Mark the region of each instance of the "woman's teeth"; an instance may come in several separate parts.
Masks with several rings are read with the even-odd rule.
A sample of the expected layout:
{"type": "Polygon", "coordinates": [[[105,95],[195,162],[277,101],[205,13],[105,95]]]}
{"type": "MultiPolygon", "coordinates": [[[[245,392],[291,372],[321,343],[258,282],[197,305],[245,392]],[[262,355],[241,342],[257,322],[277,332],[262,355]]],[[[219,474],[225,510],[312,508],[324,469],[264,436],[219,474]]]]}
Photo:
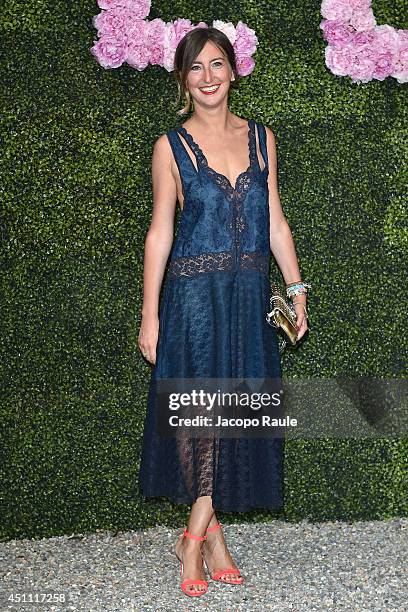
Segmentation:
{"type": "Polygon", "coordinates": [[[206,94],[211,94],[218,90],[218,87],[219,89],[220,85],[215,85],[215,86],[200,88],[201,91],[206,94]]]}

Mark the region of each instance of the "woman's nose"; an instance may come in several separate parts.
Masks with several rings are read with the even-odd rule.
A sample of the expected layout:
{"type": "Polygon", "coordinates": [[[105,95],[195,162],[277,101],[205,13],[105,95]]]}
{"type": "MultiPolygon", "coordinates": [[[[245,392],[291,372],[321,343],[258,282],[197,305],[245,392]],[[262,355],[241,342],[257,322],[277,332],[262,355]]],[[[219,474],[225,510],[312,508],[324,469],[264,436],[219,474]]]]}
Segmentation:
{"type": "Polygon", "coordinates": [[[212,73],[211,68],[204,68],[204,81],[207,82],[212,82],[213,78],[213,77],[212,73]]]}

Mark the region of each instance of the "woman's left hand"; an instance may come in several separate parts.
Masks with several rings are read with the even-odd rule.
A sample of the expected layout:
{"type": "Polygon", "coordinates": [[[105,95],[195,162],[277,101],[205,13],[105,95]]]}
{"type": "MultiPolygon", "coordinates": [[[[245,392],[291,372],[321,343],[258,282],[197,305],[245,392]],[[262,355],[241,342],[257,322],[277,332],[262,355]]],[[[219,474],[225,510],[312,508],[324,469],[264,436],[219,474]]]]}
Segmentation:
{"type": "Polygon", "coordinates": [[[302,304],[298,303],[294,305],[295,310],[297,317],[297,324],[298,334],[297,338],[299,341],[306,332],[308,328],[306,314],[305,315],[305,310],[302,304]]]}

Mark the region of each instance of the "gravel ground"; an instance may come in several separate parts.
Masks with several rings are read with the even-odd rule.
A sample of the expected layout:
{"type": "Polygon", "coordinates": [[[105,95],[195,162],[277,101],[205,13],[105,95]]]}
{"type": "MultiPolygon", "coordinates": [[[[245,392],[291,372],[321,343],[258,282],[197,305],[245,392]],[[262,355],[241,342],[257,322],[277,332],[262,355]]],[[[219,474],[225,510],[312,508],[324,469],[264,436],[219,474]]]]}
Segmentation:
{"type": "Polygon", "coordinates": [[[179,587],[179,565],[171,549],[182,529],[158,527],[144,531],[113,533],[103,531],[94,534],[56,537],[38,540],[16,540],[0,543],[0,565],[2,577],[0,610],[34,610],[141,611],[210,610],[216,612],[255,611],[305,611],[400,612],[408,610],[407,552],[408,548],[408,518],[398,518],[387,521],[310,523],[306,521],[294,524],[277,520],[270,523],[225,525],[224,531],[232,553],[246,580],[244,585],[227,585],[210,581],[208,593],[200,598],[187,598],[179,587]],[[31,592],[34,596],[42,593],[65,594],[65,603],[33,605],[11,603],[6,599],[11,595],[31,592]]]}

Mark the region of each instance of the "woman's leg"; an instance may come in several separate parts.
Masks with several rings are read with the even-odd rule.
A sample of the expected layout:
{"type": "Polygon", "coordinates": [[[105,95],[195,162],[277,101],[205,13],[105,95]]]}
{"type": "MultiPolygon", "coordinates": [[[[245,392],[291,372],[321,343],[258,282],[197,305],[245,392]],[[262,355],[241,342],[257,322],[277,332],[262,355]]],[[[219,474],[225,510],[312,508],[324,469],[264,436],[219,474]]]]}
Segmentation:
{"type": "MultiPolygon", "coordinates": [[[[218,522],[215,512],[214,512],[211,519],[209,524],[208,527],[212,527],[216,525],[218,522]]],[[[208,533],[207,535],[209,535],[208,533]]]]}
{"type": "MultiPolygon", "coordinates": [[[[220,528],[206,534],[208,539],[203,544],[203,551],[204,557],[212,574],[223,569],[230,568],[238,569],[229,551],[224,537],[223,530],[220,528]]],[[[237,580],[238,576],[235,574],[224,573],[221,578],[228,580],[237,580]]],[[[216,525],[218,521],[214,512],[208,526],[212,527],[216,525]]]]}
{"type": "MultiPolygon", "coordinates": [[[[205,580],[206,576],[204,572],[202,554],[202,546],[205,542],[190,539],[181,537],[176,545],[177,554],[183,562],[183,572],[182,581],[186,579],[201,580],[205,580]]],[[[203,496],[197,498],[195,502],[192,506],[189,520],[187,528],[190,533],[197,536],[202,536],[206,535],[206,531],[214,512],[211,496],[203,496]]],[[[204,591],[203,585],[191,585],[189,588],[192,592],[197,591],[204,591]]]]}
{"type": "Polygon", "coordinates": [[[211,496],[203,496],[197,498],[196,502],[192,506],[192,507],[188,524],[188,530],[195,535],[203,536],[206,535],[206,530],[214,513],[214,510],[212,506],[212,500],[211,496]]]}

